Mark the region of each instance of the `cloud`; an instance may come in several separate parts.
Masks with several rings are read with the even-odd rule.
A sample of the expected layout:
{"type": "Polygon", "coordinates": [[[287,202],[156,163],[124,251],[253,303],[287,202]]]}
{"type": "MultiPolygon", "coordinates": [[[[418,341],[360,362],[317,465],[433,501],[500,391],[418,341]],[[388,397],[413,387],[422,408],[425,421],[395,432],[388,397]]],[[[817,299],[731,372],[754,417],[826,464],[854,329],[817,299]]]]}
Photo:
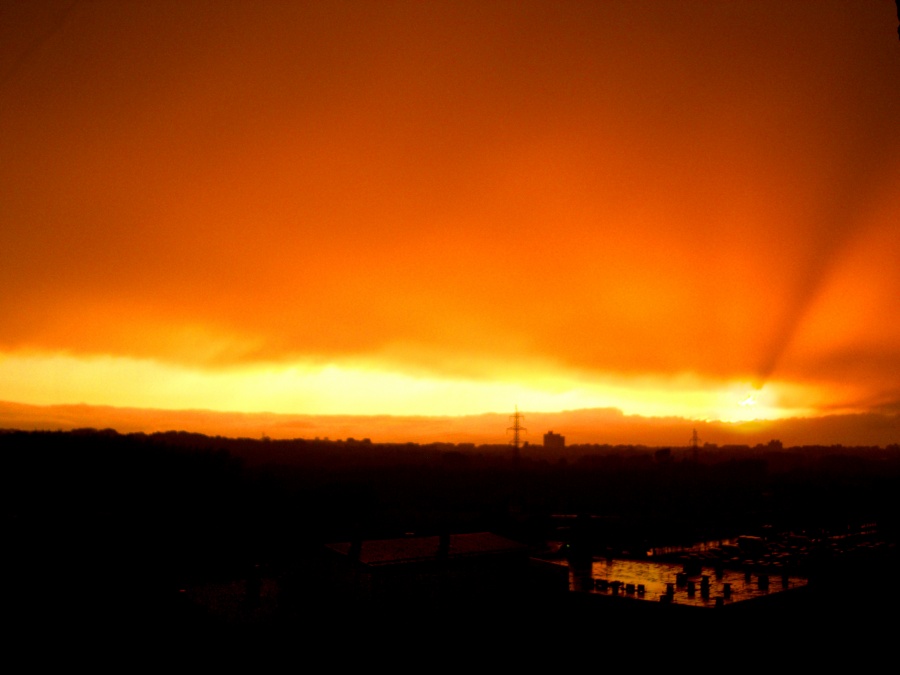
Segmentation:
{"type": "Polygon", "coordinates": [[[404,373],[474,378],[521,377],[553,368],[587,378],[691,375],[713,381],[873,377],[896,362],[896,338],[874,346],[844,331],[820,330],[812,341],[809,325],[840,324],[834,284],[854,247],[885,228],[872,214],[883,210],[899,149],[892,122],[900,116],[896,41],[881,41],[890,23],[879,5],[752,3],[451,3],[212,5],[198,2],[135,5],[79,3],[6,83],[0,134],[4,266],[0,267],[0,349],[155,360],[196,369],[299,363],[378,364],[404,373]],[[853,349],[867,365],[848,365],[853,349]]]}

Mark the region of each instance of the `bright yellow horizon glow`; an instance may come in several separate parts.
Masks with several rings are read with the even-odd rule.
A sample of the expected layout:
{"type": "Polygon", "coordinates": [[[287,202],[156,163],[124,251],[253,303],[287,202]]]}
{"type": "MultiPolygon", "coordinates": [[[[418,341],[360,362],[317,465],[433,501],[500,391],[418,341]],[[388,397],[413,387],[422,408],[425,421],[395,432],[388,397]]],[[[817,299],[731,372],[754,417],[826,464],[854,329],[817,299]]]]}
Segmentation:
{"type": "Polygon", "coordinates": [[[747,395],[751,385],[743,381],[712,385],[693,378],[610,378],[610,382],[588,381],[570,374],[536,375],[525,382],[472,380],[413,376],[371,368],[302,364],[210,370],[195,370],[157,362],[119,357],[77,357],[66,355],[0,354],[0,400],[36,405],[83,404],[135,408],[180,410],[201,409],[228,412],[333,415],[457,416],[506,411],[515,404],[523,411],[557,412],[592,408],[617,408],[625,414],[652,417],[679,417],[696,420],[735,422],[815,415],[815,407],[786,407],[780,400],[814,400],[813,390],[795,384],[771,382],[747,395]],[[754,405],[744,405],[752,398],[754,405]]]}

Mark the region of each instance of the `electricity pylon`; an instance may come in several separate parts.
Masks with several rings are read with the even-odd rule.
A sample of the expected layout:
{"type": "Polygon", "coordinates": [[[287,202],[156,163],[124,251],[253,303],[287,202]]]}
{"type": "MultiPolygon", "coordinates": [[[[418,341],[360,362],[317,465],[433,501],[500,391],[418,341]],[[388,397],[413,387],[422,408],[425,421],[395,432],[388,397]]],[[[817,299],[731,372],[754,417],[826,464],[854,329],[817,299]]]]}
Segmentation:
{"type": "Polygon", "coordinates": [[[698,460],[700,440],[697,431],[694,427],[690,442],[690,446],[692,449],[692,458],[695,462],[698,460]]]}
{"type": "Polygon", "coordinates": [[[514,432],[512,443],[514,447],[514,458],[518,460],[520,441],[520,433],[528,430],[521,425],[521,420],[524,419],[524,414],[520,413],[516,406],[514,415],[510,415],[510,419],[513,421],[513,425],[507,428],[507,432],[512,431],[514,432]]]}

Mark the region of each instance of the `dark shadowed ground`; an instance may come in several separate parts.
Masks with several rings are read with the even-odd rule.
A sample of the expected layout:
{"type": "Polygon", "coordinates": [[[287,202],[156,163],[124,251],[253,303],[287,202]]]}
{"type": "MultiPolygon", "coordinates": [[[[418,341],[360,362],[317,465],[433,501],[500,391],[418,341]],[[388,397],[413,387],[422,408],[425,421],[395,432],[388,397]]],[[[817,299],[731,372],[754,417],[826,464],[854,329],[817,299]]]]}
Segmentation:
{"type": "Polygon", "coordinates": [[[704,654],[729,658],[789,649],[806,656],[882,645],[875,636],[893,622],[898,600],[895,505],[900,485],[900,457],[896,448],[737,448],[694,458],[648,448],[586,448],[583,456],[568,462],[513,455],[508,446],[382,446],[361,442],[272,441],[214,438],[190,434],[122,435],[109,431],[86,430],[68,433],[0,433],[3,457],[4,617],[14,635],[52,640],[78,637],[82,646],[106,639],[147,640],[161,647],[226,642],[232,649],[256,645],[326,652],[339,659],[442,657],[450,660],[470,652],[527,661],[528,654],[556,653],[563,668],[567,652],[630,660],[704,654]],[[503,592],[457,592],[445,598],[426,594],[366,601],[341,592],[323,574],[322,551],[326,543],[435,533],[491,531],[527,546],[535,555],[640,556],[650,549],[745,535],[773,541],[787,532],[819,543],[791,564],[811,580],[804,593],[722,611],[607,599],[571,593],[538,593],[525,582],[503,592]]]}

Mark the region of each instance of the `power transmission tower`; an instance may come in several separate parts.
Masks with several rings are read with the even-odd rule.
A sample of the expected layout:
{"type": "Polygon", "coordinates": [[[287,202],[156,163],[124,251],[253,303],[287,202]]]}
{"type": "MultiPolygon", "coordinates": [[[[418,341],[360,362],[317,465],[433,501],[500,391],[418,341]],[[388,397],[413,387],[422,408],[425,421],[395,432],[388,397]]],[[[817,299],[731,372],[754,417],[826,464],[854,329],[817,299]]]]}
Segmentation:
{"type": "Polygon", "coordinates": [[[519,456],[520,438],[520,433],[528,430],[521,425],[521,420],[524,419],[524,414],[520,413],[516,406],[514,414],[509,417],[513,421],[513,425],[507,428],[507,432],[512,431],[514,432],[512,443],[514,447],[514,459],[518,460],[519,456]]]}
{"type": "Polygon", "coordinates": [[[699,448],[700,440],[696,428],[694,428],[690,442],[690,446],[692,449],[693,459],[695,462],[698,460],[699,452],[699,448]]]}

